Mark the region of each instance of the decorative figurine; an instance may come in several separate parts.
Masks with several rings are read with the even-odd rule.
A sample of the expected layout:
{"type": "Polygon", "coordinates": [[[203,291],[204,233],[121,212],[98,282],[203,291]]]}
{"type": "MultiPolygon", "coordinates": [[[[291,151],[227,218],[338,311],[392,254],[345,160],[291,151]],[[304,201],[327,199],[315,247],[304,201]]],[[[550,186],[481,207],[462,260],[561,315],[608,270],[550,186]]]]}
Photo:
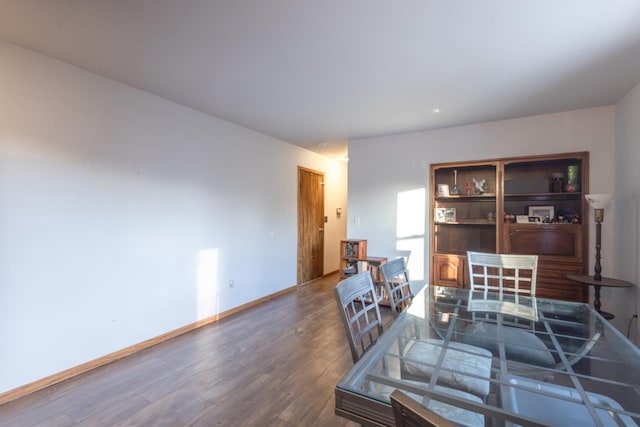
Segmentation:
{"type": "Polygon", "coordinates": [[[475,189],[475,191],[481,194],[482,194],[485,192],[485,188],[486,180],[484,179],[482,179],[478,181],[474,178],[472,178],[475,189]]]}
{"type": "Polygon", "coordinates": [[[471,185],[469,181],[467,179],[466,182],[466,187],[465,185],[467,196],[469,196],[471,191],[471,185]]]}
{"type": "Polygon", "coordinates": [[[453,187],[450,192],[451,195],[460,195],[461,193],[461,192],[457,186],[457,170],[454,170],[454,182],[453,187]]]}

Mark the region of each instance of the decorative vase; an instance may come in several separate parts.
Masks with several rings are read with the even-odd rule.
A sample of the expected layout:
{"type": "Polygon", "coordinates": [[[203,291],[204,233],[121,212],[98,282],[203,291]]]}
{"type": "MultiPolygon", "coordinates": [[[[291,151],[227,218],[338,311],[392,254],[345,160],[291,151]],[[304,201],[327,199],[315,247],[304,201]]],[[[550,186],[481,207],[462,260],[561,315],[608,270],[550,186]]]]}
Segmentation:
{"type": "Polygon", "coordinates": [[[565,192],[576,192],[580,190],[579,179],[578,174],[579,176],[578,165],[571,165],[567,167],[567,182],[565,186],[565,192]]]}

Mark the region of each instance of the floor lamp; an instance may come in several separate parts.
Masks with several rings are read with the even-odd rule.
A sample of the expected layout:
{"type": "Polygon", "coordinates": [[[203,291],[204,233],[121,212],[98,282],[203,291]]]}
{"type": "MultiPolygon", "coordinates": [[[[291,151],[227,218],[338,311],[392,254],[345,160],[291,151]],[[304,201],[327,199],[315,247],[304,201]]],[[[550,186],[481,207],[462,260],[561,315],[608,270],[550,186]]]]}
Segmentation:
{"type": "Polygon", "coordinates": [[[586,194],[585,199],[594,210],[596,225],[596,261],[593,276],[587,275],[567,275],[568,278],[582,284],[594,287],[594,299],[593,304],[595,309],[606,319],[610,320],[616,317],[611,313],[601,311],[601,306],[600,295],[601,287],[630,287],[635,286],[631,283],[623,280],[611,278],[603,278],[601,274],[601,224],[604,218],[604,209],[610,202],[612,198],[612,194],[586,194]]]}
{"type": "Polygon", "coordinates": [[[594,280],[602,280],[601,271],[601,262],[600,264],[601,257],[601,224],[604,218],[604,208],[608,205],[612,198],[612,194],[587,194],[585,197],[587,201],[594,210],[594,214],[596,223],[596,258],[594,280]]]}
{"type": "MultiPolygon", "coordinates": [[[[601,259],[601,224],[604,218],[604,208],[608,205],[612,198],[612,194],[587,194],[585,197],[587,201],[594,210],[594,215],[596,223],[596,259],[593,279],[598,283],[602,280],[601,270],[602,270],[600,261],[601,259]]],[[[600,297],[601,285],[595,284],[594,287],[595,295],[594,302],[594,306],[598,312],[601,312],[601,306],[600,297]]]]}

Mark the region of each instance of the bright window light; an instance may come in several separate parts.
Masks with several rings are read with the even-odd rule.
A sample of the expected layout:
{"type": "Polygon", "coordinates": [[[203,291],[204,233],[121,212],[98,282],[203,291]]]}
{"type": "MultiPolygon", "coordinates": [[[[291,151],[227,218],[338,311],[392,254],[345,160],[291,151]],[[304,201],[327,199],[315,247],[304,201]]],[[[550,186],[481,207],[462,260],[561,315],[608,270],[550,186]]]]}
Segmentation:
{"type": "Polygon", "coordinates": [[[410,278],[412,281],[422,280],[425,278],[424,269],[424,259],[425,241],[424,237],[417,237],[415,238],[398,240],[396,246],[398,251],[410,254],[407,261],[407,267],[410,273],[410,278]]]}
{"type": "Polygon", "coordinates": [[[424,263],[426,215],[425,216],[426,191],[423,187],[418,189],[412,190],[399,193],[397,197],[397,223],[396,227],[397,231],[396,235],[397,239],[396,248],[398,252],[407,254],[407,266],[410,271],[411,280],[423,280],[425,269],[424,263]]]}
{"type": "Polygon", "coordinates": [[[418,236],[423,236],[425,232],[425,188],[413,190],[399,193],[397,197],[397,237],[400,238],[418,236]]]}
{"type": "Polygon", "coordinates": [[[219,283],[218,278],[218,267],[219,259],[218,248],[212,249],[205,249],[198,252],[197,257],[196,285],[197,287],[197,317],[199,320],[217,314],[218,310],[219,283]]]}

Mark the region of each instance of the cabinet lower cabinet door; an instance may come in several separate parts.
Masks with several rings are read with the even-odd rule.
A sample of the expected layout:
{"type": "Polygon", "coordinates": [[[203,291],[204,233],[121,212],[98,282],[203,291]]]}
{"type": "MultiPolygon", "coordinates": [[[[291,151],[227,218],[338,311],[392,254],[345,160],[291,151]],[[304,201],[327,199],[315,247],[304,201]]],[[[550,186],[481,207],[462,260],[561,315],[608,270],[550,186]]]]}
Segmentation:
{"type": "Polygon", "coordinates": [[[538,263],[537,286],[536,294],[538,297],[583,302],[588,302],[588,295],[586,287],[570,280],[566,276],[570,274],[583,274],[583,267],[579,264],[573,264],[551,263],[542,261],[538,263]]]}
{"type": "Polygon", "coordinates": [[[433,262],[434,273],[433,275],[434,281],[433,285],[455,287],[465,287],[465,283],[467,283],[466,274],[466,256],[446,255],[434,255],[433,262]]]}
{"type": "Polygon", "coordinates": [[[586,293],[583,291],[583,287],[578,285],[578,286],[567,285],[545,286],[543,285],[538,287],[537,296],[541,298],[558,299],[568,301],[585,302],[586,293]]]}
{"type": "Polygon", "coordinates": [[[517,254],[537,254],[542,260],[547,259],[552,262],[560,263],[561,262],[577,264],[583,264],[583,225],[557,224],[505,224],[505,230],[503,243],[504,253],[517,254]]]}
{"type": "Polygon", "coordinates": [[[584,285],[577,284],[565,277],[570,274],[584,274],[583,251],[583,225],[561,224],[505,224],[504,243],[505,253],[518,254],[534,254],[539,256],[538,267],[536,296],[543,298],[559,299],[582,302],[587,302],[588,294],[584,285]]]}

